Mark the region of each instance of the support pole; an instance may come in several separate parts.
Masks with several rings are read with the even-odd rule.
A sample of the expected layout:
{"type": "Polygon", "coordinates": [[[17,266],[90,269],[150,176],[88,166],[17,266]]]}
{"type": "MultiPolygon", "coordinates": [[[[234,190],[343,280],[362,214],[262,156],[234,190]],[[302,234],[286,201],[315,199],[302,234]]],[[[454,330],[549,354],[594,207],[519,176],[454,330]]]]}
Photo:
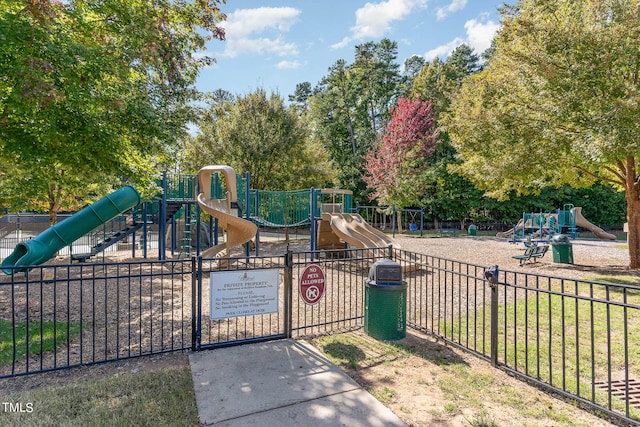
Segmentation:
{"type": "MultiPolygon", "coordinates": [[[[316,208],[316,193],[315,189],[311,186],[310,193],[310,235],[311,233],[310,240],[311,243],[310,250],[314,252],[317,248],[316,235],[317,235],[315,214],[316,208]]],[[[312,261],[314,258],[312,253],[312,255],[312,261]]]]}
{"type": "Polygon", "coordinates": [[[166,171],[163,171],[162,178],[162,195],[159,212],[159,225],[158,248],[158,260],[162,261],[166,259],[166,247],[165,243],[166,227],[166,218],[167,196],[167,175],[166,171]]]}

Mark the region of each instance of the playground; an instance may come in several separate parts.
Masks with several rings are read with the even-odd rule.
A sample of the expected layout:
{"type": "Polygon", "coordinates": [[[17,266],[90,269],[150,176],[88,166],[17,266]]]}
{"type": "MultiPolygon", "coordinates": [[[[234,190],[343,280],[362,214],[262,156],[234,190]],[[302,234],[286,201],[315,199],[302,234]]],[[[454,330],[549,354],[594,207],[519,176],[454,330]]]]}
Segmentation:
{"type": "MultiPolygon", "coordinates": [[[[410,425],[429,425],[443,423],[453,426],[468,426],[470,420],[481,420],[480,413],[501,425],[549,425],[606,426],[611,424],[566,402],[556,399],[533,387],[526,385],[478,358],[420,333],[410,332],[406,338],[391,345],[371,339],[361,332],[355,331],[344,335],[338,335],[333,342],[327,337],[311,341],[315,347],[331,355],[341,348],[355,348],[361,350],[356,359],[360,368],[354,369],[347,363],[336,362],[346,372],[410,425]],[[491,399],[480,404],[473,396],[479,394],[491,394],[491,399]],[[518,405],[507,403],[514,400],[515,395],[518,405]],[[397,345],[408,350],[399,351],[397,345]]],[[[143,373],[159,375],[168,370],[188,368],[187,356],[179,352],[79,368],[69,371],[32,375],[10,384],[7,379],[0,383],[0,390],[17,392],[50,385],[75,387],[82,386],[88,381],[98,381],[102,378],[135,376],[143,373]]],[[[485,265],[488,261],[509,268],[518,266],[511,256],[518,247],[495,237],[472,237],[468,236],[433,238],[420,238],[409,236],[396,236],[396,242],[412,251],[430,253],[441,257],[485,265]]],[[[575,265],[555,264],[548,258],[525,268],[537,272],[576,276],[587,275],[613,267],[624,269],[625,250],[610,242],[592,241],[574,242],[575,265]]],[[[262,249],[265,255],[283,253],[287,248],[304,251],[309,245],[308,238],[287,242],[276,236],[263,235],[262,249]]],[[[180,314],[184,309],[188,318],[190,294],[186,293],[179,299],[185,302],[184,307],[176,305],[172,310],[151,309],[152,318],[144,320],[143,326],[161,325],[164,317],[180,314]]],[[[108,253],[108,260],[125,264],[132,259],[129,251],[108,253]]],[[[93,340],[96,350],[91,348],[92,339],[85,339],[85,352],[105,352],[104,339],[93,340]]],[[[109,310],[114,314],[118,299],[110,292],[109,310]]],[[[171,287],[155,287],[155,294],[171,294],[171,287]]],[[[105,294],[105,287],[97,287],[94,293],[99,296],[105,294]]],[[[116,328],[110,330],[110,340],[116,341],[116,328]]],[[[68,355],[63,351],[57,356],[63,361],[68,355]]],[[[53,309],[53,304],[42,308],[45,312],[53,309]]],[[[141,294],[149,296],[149,288],[144,288],[141,294]]],[[[96,311],[105,311],[105,306],[100,304],[96,311]]],[[[117,286],[117,280],[113,277],[111,285],[117,286]]],[[[67,300],[64,294],[59,296],[62,301],[67,300]]],[[[124,310],[120,316],[128,318],[124,310]]],[[[133,270],[132,275],[140,274],[133,270]]],[[[134,311],[140,308],[135,304],[134,311]]],[[[78,348],[71,351],[77,354],[78,348]]]]}
{"type": "MultiPolygon", "coordinates": [[[[115,205],[123,201],[117,192],[75,215],[92,218],[92,228],[102,229],[101,239],[85,257],[54,254],[79,232],[73,220],[20,244],[4,261],[0,297],[1,316],[11,322],[36,325],[53,324],[54,331],[65,331],[51,352],[35,351],[1,368],[0,375],[4,377],[183,350],[195,351],[281,338],[315,339],[345,333],[362,334],[363,320],[366,331],[365,281],[374,262],[393,258],[401,267],[408,286],[406,309],[402,314],[411,330],[403,343],[430,346],[439,339],[470,349],[508,370],[519,371],[517,356],[488,352],[488,308],[498,301],[498,290],[492,292],[485,279],[485,266],[498,265],[501,270],[500,304],[514,305],[531,298],[530,291],[545,295],[539,281],[547,283],[546,293],[561,282],[563,303],[578,307],[578,300],[591,297],[594,305],[625,314],[614,318],[616,324],[636,315],[631,301],[619,299],[619,286],[595,282],[611,280],[611,275],[626,276],[627,250],[623,241],[572,239],[573,258],[571,263],[556,263],[551,254],[523,265],[515,257],[524,249],[507,238],[459,233],[435,237],[420,236],[413,228],[392,237],[367,223],[359,214],[347,213],[350,193],[334,189],[279,193],[251,193],[247,181],[236,187],[234,171],[221,165],[200,170],[197,198],[193,179],[181,189],[182,196],[164,200],[158,207],[158,236],[168,236],[149,246],[145,228],[153,226],[126,211],[139,202],[133,189],[126,189],[124,203],[108,214],[116,218],[125,216],[125,231],[111,236],[98,224],[107,222],[100,204],[115,205]],[[238,271],[245,273],[235,280],[276,272],[272,293],[261,297],[256,308],[275,302],[271,311],[243,312],[220,316],[214,302],[214,277],[238,271]],[[323,267],[325,298],[309,302],[298,287],[308,265],[323,267]],[[130,249],[96,253],[108,240],[126,243],[130,249]],[[612,300],[594,297],[593,288],[614,289],[612,300]],[[292,227],[310,230],[288,239],[278,230],[292,227]],[[182,232],[164,228],[180,229],[174,215],[183,210],[182,232]],[[458,328],[470,319],[477,323],[467,325],[465,337],[458,328]],[[565,278],[574,278],[572,289],[564,289],[565,278]],[[203,228],[197,212],[210,216],[203,228]],[[217,174],[224,175],[225,186],[220,185],[217,174]],[[584,294],[583,286],[590,286],[592,295],[584,294]],[[24,258],[42,265],[32,267],[24,258]],[[201,238],[208,233],[210,245],[201,238]]],[[[504,347],[525,336],[522,324],[504,316],[504,347]]],[[[597,367],[576,394],[611,374],[611,363],[593,362],[597,367]]],[[[251,309],[256,298],[239,294],[228,300],[239,307],[251,309]]],[[[564,322],[551,307],[532,307],[536,315],[564,322]]],[[[593,349],[619,342],[626,346],[630,337],[626,333],[592,345],[593,349]]],[[[418,385],[396,383],[404,396],[418,385]]],[[[541,380],[553,383],[556,375],[549,364],[549,376],[541,380]]],[[[371,337],[361,338],[363,347],[373,346],[371,337]]],[[[476,367],[468,355],[454,357],[476,367]]],[[[563,376],[573,374],[572,367],[561,366],[563,376]]],[[[619,283],[636,283],[634,275],[619,283]]],[[[564,344],[554,351],[571,352],[564,344]]],[[[637,416],[627,408],[626,416],[637,416]]],[[[617,406],[612,411],[625,412],[617,406]]]]}

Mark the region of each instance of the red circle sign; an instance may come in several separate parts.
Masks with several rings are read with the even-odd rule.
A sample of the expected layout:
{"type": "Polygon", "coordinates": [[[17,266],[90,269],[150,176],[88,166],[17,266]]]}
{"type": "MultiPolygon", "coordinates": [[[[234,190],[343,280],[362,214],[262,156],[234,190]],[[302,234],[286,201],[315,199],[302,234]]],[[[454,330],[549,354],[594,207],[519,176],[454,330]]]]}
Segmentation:
{"type": "Polygon", "coordinates": [[[323,269],[318,264],[311,264],[304,269],[301,276],[300,275],[299,286],[300,296],[306,304],[313,305],[319,302],[323,295],[325,290],[325,275],[323,269]]]}

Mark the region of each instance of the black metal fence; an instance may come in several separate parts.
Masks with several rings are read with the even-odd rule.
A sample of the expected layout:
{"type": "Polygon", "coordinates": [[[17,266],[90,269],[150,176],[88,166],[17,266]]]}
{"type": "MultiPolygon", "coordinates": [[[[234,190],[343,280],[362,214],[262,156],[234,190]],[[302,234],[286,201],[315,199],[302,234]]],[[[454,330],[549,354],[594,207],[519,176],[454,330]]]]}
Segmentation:
{"type": "Polygon", "coordinates": [[[98,264],[58,265],[34,267],[28,274],[15,272],[0,279],[0,378],[66,368],[190,348],[191,344],[191,261],[146,261],[98,264]]]}
{"type": "Polygon", "coordinates": [[[637,424],[640,419],[640,288],[636,286],[531,274],[517,271],[501,271],[497,285],[490,285],[484,278],[485,267],[446,259],[394,250],[394,258],[407,266],[419,264],[421,268],[407,274],[409,289],[407,305],[407,320],[410,327],[432,334],[490,361],[496,366],[524,380],[602,412],[624,424],[637,424]]]}
{"type": "Polygon", "coordinates": [[[364,321],[364,284],[373,261],[389,257],[401,264],[407,284],[407,327],[434,335],[451,344],[471,352],[522,379],[572,399],[628,424],[638,424],[640,413],[640,288],[634,286],[529,274],[517,271],[500,271],[498,284],[492,287],[484,278],[485,267],[391,248],[328,251],[288,252],[280,256],[219,259],[202,259],[43,266],[33,268],[28,274],[20,273],[0,277],[0,378],[8,377],[184,349],[196,350],[287,337],[306,337],[362,328],[364,321]],[[223,283],[235,284],[245,280],[261,280],[262,274],[275,278],[275,284],[262,296],[253,295],[254,289],[226,294],[215,287],[223,283]],[[320,268],[324,276],[324,296],[316,301],[301,287],[309,267],[320,268]]]}

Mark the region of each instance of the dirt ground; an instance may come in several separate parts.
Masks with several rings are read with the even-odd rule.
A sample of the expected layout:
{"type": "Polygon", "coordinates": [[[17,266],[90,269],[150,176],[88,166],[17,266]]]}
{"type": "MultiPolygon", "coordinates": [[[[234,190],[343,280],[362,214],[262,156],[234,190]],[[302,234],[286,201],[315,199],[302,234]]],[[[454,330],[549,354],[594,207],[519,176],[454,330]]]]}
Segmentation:
{"type": "MultiPolygon", "coordinates": [[[[344,368],[353,378],[369,390],[389,389],[394,391],[384,403],[410,426],[466,426],[473,425],[522,426],[555,426],[566,425],[605,426],[610,424],[604,420],[513,378],[501,371],[492,368],[490,364],[472,355],[447,346],[421,334],[410,333],[400,343],[415,350],[416,354],[385,360],[361,369],[344,368]],[[492,378],[486,396],[466,396],[464,384],[460,384],[460,394],[456,397],[443,391],[440,380],[452,374],[452,365],[460,365],[478,375],[492,378]]],[[[634,276],[638,274],[627,269],[628,253],[624,242],[574,241],[573,247],[574,264],[558,264],[553,262],[551,250],[542,260],[521,266],[511,257],[524,251],[523,245],[510,244],[504,238],[459,236],[438,238],[399,237],[395,240],[403,249],[481,265],[497,264],[503,269],[574,278],[591,278],[595,276],[616,273],[634,276]]],[[[150,370],[189,363],[185,353],[177,353],[136,359],[0,381],[0,395],[17,390],[29,389],[46,385],[74,382],[125,371],[150,370]]],[[[265,241],[261,246],[261,255],[284,253],[287,243],[265,241]]],[[[292,248],[308,249],[309,241],[292,243],[292,248]]],[[[366,340],[361,332],[354,332],[361,339],[366,340]]]]}

